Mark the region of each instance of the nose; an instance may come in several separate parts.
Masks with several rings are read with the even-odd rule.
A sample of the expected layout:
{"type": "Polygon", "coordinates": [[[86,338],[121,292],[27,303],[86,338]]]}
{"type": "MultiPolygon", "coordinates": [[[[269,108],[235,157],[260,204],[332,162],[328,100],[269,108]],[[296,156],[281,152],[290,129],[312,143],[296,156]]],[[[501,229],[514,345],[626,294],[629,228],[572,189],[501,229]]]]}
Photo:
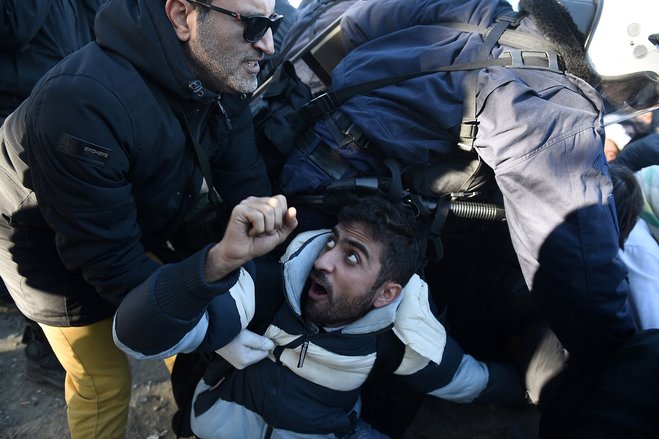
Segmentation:
{"type": "Polygon", "coordinates": [[[335,266],[334,259],[334,253],[332,250],[322,252],[317,258],[314,263],[314,268],[317,270],[323,271],[328,273],[332,272],[335,266]]]}
{"type": "Polygon", "coordinates": [[[274,45],[274,37],[271,29],[268,29],[262,38],[253,44],[255,48],[257,48],[265,54],[270,55],[274,54],[275,50],[274,45]]]}

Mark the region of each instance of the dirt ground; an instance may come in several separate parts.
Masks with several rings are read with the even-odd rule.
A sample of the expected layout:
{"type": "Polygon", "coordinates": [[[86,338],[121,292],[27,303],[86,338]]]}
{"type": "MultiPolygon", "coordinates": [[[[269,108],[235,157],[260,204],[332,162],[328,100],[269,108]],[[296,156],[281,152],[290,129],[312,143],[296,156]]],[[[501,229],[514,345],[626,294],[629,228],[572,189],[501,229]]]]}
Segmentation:
{"type": "MultiPolygon", "coordinates": [[[[0,439],[65,439],[69,437],[66,421],[66,407],[62,391],[27,380],[23,372],[25,364],[24,345],[20,343],[25,322],[14,306],[2,304],[0,308],[0,390],[2,394],[0,405],[0,439]]],[[[536,439],[538,416],[534,407],[513,408],[490,405],[459,405],[427,397],[416,417],[412,429],[417,439],[536,439]]],[[[133,392],[130,405],[127,439],[171,439],[176,438],[170,427],[175,406],[171,393],[167,370],[161,361],[132,361],[133,375],[133,392]]]]}
{"type": "MultiPolygon", "coordinates": [[[[27,380],[24,373],[25,362],[24,345],[20,342],[25,324],[23,318],[13,305],[0,305],[0,390],[2,397],[0,404],[0,439],[65,439],[69,437],[66,419],[66,408],[63,391],[27,380]]],[[[127,439],[145,439],[176,438],[170,427],[170,421],[175,409],[168,377],[168,373],[162,361],[132,361],[133,379],[133,391],[130,406],[127,439]]]]}

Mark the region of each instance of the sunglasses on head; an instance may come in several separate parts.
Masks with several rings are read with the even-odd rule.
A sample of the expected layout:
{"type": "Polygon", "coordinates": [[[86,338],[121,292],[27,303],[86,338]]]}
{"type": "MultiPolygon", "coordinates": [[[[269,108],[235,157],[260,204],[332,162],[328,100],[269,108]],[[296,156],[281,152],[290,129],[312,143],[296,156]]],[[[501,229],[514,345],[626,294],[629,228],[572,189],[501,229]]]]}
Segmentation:
{"type": "Polygon", "coordinates": [[[196,0],[186,0],[189,2],[232,17],[240,21],[244,24],[244,29],[243,36],[244,40],[251,43],[255,43],[262,39],[268,29],[272,29],[273,36],[284,17],[281,15],[274,13],[269,17],[256,15],[245,17],[238,13],[196,0]]]}

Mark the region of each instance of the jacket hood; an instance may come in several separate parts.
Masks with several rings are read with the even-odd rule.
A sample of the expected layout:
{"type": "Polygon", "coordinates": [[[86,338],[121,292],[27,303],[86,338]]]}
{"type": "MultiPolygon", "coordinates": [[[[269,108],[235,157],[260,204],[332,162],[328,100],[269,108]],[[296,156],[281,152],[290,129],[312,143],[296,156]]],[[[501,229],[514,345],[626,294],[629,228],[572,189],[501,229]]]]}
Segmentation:
{"type": "Polygon", "coordinates": [[[109,0],[98,12],[94,27],[97,43],[104,48],[114,52],[125,58],[142,74],[163,88],[180,97],[208,102],[218,95],[206,88],[203,93],[197,94],[199,83],[189,69],[185,60],[182,44],[176,35],[172,25],[165,13],[165,0],[109,0]]]}

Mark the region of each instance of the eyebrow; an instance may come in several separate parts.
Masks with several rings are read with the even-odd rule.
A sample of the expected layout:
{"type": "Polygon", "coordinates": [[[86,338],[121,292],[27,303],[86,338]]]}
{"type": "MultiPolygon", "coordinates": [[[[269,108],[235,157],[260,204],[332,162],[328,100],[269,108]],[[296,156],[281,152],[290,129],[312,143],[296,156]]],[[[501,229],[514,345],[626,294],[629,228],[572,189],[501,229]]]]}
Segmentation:
{"type": "MultiPolygon", "coordinates": [[[[370,260],[370,255],[366,246],[362,243],[356,240],[347,238],[349,239],[344,240],[348,243],[348,244],[356,248],[362,252],[367,260],[370,260]]],[[[336,226],[332,228],[332,234],[336,236],[338,241],[340,241],[341,237],[339,232],[336,226]]]]}

